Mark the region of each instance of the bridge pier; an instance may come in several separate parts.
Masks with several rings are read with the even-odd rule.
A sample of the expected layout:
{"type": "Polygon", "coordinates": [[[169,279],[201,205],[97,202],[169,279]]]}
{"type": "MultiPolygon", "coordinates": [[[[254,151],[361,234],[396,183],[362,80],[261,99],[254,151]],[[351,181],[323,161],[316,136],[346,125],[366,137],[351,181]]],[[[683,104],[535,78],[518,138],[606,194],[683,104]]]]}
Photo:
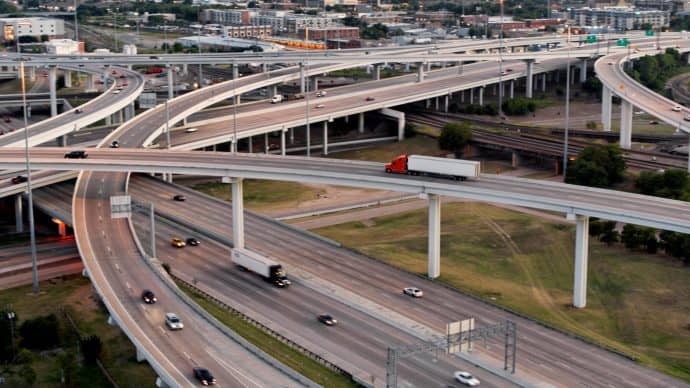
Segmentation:
{"type": "Polygon", "coordinates": [[[445,96],[444,97],[444,112],[447,113],[448,113],[449,109],[449,96],[447,95],[445,96]]]}
{"type": "Polygon", "coordinates": [[[364,113],[359,113],[358,118],[358,131],[360,134],[364,133],[364,113]]]}
{"type": "Polygon", "coordinates": [[[26,111],[27,109],[27,117],[30,118],[31,118],[32,115],[31,114],[32,108],[31,110],[31,105],[27,104],[26,111]]]}
{"type": "Polygon", "coordinates": [[[233,235],[233,248],[244,248],[244,219],[243,196],[243,178],[231,178],[230,181],[231,185],[232,205],[232,221],[233,225],[232,229],[233,235]]]}
{"type": "Polygon", "coordinates": [[[587,78],[587,61],[585,58],[580,64],[580,78],[579,82],[581,83],[585,83],[587,78]]]}
{"type": "Polygon", "coordinates": [[[469,91],[470,106],[474,104],[474,88],[470,88],[469,91]]]}
{"type": "Polygon", "coordinates": [[[168,65],[167,70],[167,74],[168,94],[168,99],[170,100],[174,98],[174,89],[173,91],[174,80],[173,67],[168,65]]]}
{"type": "Polygon", "coordinates": [[[305,85],[306,87],[305,81],[305,77],[304,64],[302,63],[299,64],[300,74],[300,91],[303,95],[305,92],[305,85]]]}
{"type": "Polygon", "coordinates": [[[248,148],[248,153],[253,153],[253,138],[254,137],[250,136],[248,138],[247,136],[248,148]]]}
{"type": "Polygon", "coordinates": [[[404,140],[405,134],[405,112],[398,111],[388,108],[384,108],[380,110],[380,114],[391,117],[397,120],[398,126],[398,141],[404,140]]]}
{"type": "Polygon", "coordinates": [[[547,73],[543,73],[541,78],[542,80],[542,92],[545,93],[546,91],[547,73]]]}
{"type": "Polygon", "coordinates": [[[267,154],[269,153],[269,143],[268,132],[267,132],[265,133],[264,134],[264,153],[267,154]]]}
{"type": "Polygon", "coordinates": [[[294,144],[294,128],[290,128],[290,144],[294,144]]]}
{"type": "Polygon", "coordinates": [[[586,307],[587,285],[588,256],[589,224],[589,217],[585,216],[569,214],[570,219],[574,218],[576,222],[576,234],[575,251],[574,274],[573,301],[573,307],[582,308],[586,307]]]}
{"type": "Polygon", "coordinates": [[[466,91],[462,90],[459,92],[460,96],[460,103],[464,103],[464,96],[465,92],[466,91]]]}
{"type": "Polygon", "coordinates": [[[323,124],[323,154],[324,156],[328,155],[328,121],[324,121],[323,124]]]}
{"type": "Polygon", "coordinates": [[[603,85],[602,92],[602,119],[601,119],[604,131],[609,132],[611,131],[611,126],[612,104],[612,94],[611,90],[607,87],[603,85]]]}
{"type": "Polygon", "coordinates": [[[436,194],[428,194],[429,207],[428,212],[428,277],[432,279],[436,278],[440,276],[440,239],[441,217],[441,203],[440,196],[436,194]]]}
{"type": "Polygon", "coordinates": [[[187,75],[188,73],[188,64],[183,64],[182,67],[182,75],[187,75]]]}
{"type": "Polygon", "coordinates": [[[96,90],[95,85],[95,76],[93,75],[88,75],[87,73],[87,84],[86,91],[89,92],[94,91],[96,90]]]}
{"type": "Polygon", "coordinates": [[[36,79],[36,67],[32,66],[27,66],[28,72],[28,80],[34,82],[36,79]]]}
{"type": "Polygon", "coordinates": [[[109,324],[107,325],[119,327],[119,325],[118,323],[112,315],[109,315],[107,322],[109,324]]]}
{"type": "Polygon", "coordinates": [[[479,97],[478,95],[479,101],[479,105],[482,106],[483,106],[483,97],[484,87],[482,86],[480,87],[479,88],[479,97]]]}
{"type": "Polygon", "coordinates": [[[281,131],[281,155],[284,156],[286,155],[286,140],[285,136],[286,130],[284,129],[282,130],[281,131]]]}
{"type": "Polygon", "coordinates": [[[532,98],[533,96],[533,67],[534,61],[532,60],[527,60],[525,61],[526,65],[526,88],[525,92],[526,98],[532,98]]]}
{"type": "Polygon", "coordinates": [[[374,64],[373,67],[373,79],[377,81],[380,80],[380,65],[378,64],[374,64]]]}
{"type": "Polygon", "coordinates": [[[67,135],[63,135],[59,137],[58,140],[61,147],[67,147],[67,135]]]}
{"type": "Polygon", "coordinates": [[[17,233],[23,233],[24,229],[23,218],[23,211],[22,194],[16,194],[14,197],[15,222],[15,228],[17,233]]]}
{"type": "Polygon", "coordinates": [[[516,83],[512,80],[511,79],[510,84],[509,93],[510,99],[513,99],[514,97],[514,83],[516,83]]]}
{"type": "Polygon", "coordinates": [[[57,114],[57,105],[56,92],[57,68],[54,66],[50,66],[48,73],[49,83],[50,101],[51,117],[56,116],[57,114]]]}
{"type": "Polygon", "coordinates": [[[435,97],[434,100],[435,106],[435,110],[438,111],[439,111],[439,97],[435,97]]]}
{"type": "Polygon", "coordinates": [[[417,68],[418,75],[417,76],[417,82],[422,82],[424,79],[424,64],[420,62],[420,63],[416,64],[418,65],[417,68]]]}
{"type": "Polygon", "coordinates": [[[155,382],[155,386],[158,388],[169,388],[169,385],[162,380],[158,375],[155,382]]]}
{"type": "Polygon", "coordinates": [[[71,75],[72,75],[71,71],[67,70],[65,70],[64,72],[63,70],[64,85],[65,87],[70,88],[72,87],[72,82],[71,75]]]}
{"type": "Polygon", "coordinates": [[[146,361],[146,359],[144,354],[137,346],[136,351],[136,358],[137,362],[141,362],[146,361]]]}
{"type": "Polygon", "coordinates": [[[633,105],[628,101],[623,99],[621,103],[621,111],[620,138],[619,142],[622,149],[631,149],[632,122],[633,110],[633,105]]]}

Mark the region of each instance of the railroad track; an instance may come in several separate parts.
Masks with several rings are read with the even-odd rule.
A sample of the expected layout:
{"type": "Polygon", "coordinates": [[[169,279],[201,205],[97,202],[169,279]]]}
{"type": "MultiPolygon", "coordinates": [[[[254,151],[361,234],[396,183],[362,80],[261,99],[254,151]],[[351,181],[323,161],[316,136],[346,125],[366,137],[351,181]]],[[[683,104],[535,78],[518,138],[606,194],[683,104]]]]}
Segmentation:
{"type": "MultiPolygon", "coordinates": [[[[563,154],[563,141],[550,135],[538,134],[534,131],[526,133],[521,131],[511,131],[500,133],[474,129],[472,142],[497,149],[512,149],[540,156],[544,156],[559,160],[563,154]]],[[[686,159],[658,153],[639,151],[626,150],[623,155],[627,165],[634,168],[649,170],[655,170],[673,168],[686,168],[686,159]]],[[[441,116],[424,113],[414,113],[407,116],[409,122],[420,124],[439,129],[445,124],[458,121],[456,117],[441,116]]],[[[593,144],[583,141],[570,139],[568,157],[576,157],[583,148],[593,144]]]]}

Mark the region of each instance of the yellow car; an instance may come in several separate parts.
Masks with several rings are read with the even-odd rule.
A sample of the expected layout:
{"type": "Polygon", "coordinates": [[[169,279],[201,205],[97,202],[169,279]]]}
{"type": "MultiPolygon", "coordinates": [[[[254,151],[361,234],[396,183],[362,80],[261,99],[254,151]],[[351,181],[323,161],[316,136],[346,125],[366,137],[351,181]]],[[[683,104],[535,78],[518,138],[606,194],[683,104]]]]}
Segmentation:
{"type": "Polygon", "coordinates": [[[171,245],[178,248],[181,248],[186,246],[186,243],[181,239],[177,237],[173,237],[171,241],[171,245]]]}

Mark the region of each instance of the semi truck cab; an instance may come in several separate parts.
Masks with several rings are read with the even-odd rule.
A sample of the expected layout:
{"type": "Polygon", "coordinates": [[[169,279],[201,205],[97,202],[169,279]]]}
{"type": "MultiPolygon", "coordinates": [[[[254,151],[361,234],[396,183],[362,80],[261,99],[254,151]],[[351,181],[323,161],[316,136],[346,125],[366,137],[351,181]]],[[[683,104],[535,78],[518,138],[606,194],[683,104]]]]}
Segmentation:
{"type": "Polygon", "coordinates": [[[407,155],[400,155],[394,159],[389,163],[385,165],[385,171],[388,173],[396,173],[405,174],[408,172],[407,163],[408,160],[407,155]]]}
{"type": "Polygon", "coordinates": [[[287,279],[286,274],[281,265],[272,265],[269,269],[270,277],[270,281],[274,283],[277,287],[286,287],[292,283],[287,279]]]}

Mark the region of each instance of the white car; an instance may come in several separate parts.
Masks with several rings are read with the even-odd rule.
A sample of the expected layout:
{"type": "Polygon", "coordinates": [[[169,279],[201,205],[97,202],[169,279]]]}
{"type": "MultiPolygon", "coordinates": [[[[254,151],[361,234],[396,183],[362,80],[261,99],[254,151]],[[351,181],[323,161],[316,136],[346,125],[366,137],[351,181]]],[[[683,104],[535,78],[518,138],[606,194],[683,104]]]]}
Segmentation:
{"type": "Polygon", "coordinates": [[[680,112],[682,109],[682,107],[678,105],[677,105],[673,107],[672,110],[672,111],[676,112],[680,112]]]}
{"type": "Polygon", "coordinates": [[[319,91],[316,93],[316,97],[325,97],[327,93],[325,92],[327,91],[319,91]]]}
{"type": "Polygon", "coordinates": [[[403,293],[410,296],[418,298],[423,296],[423,291],[415,287],[407,287],[403,289],[403,293]]]}
{"type": "Polygon", "coordinates": [[[472,387],[478,386],[480,385],[480,381],[469,373],[470,372],[460,371],[456,371],[454,374],[454,378],[459,382],[465,385],[472,387]]]}
{"type": "Polygon", "coordinates": [[[182,322],[176,314],[172,313],[166,313],[165,316],[165,322],[166,326],[172,330],[180,330],[184,328],[184,326],[182,322]]]}
{"type": "Polygon", "coordinates": [[[315,109],[321,109],[325,107],[325,105],[323,104],[319,104],[315,106],[315,109]]]}
{"type": "Polygon", "coordinates": [[[185,130],[186,133],[193,133],[198,131],[198,128],[194,127],[190,127],[185,130]]]}

